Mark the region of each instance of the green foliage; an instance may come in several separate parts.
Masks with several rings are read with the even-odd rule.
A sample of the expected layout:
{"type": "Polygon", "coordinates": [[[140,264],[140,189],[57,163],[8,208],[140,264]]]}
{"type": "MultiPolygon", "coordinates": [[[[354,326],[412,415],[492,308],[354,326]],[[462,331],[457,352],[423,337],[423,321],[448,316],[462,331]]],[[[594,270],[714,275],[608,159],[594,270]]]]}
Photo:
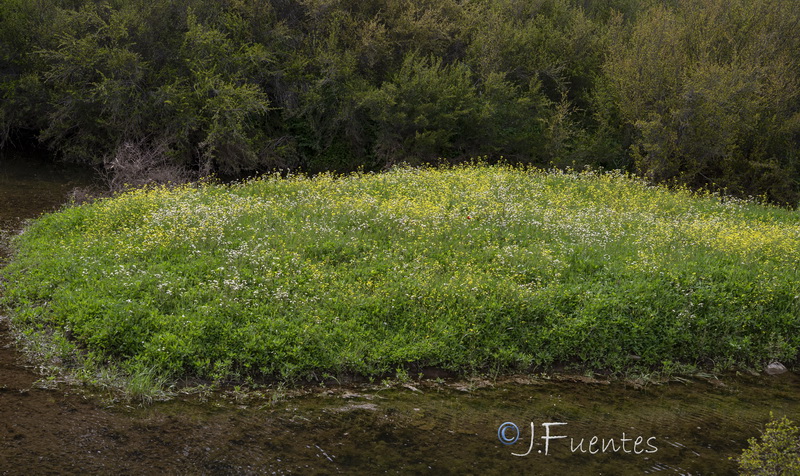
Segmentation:
{"type": "Polygon", "coordinates": [[[781,419],[776,419],[770,414],[771,421],[767,424],[764,432],[759,440],[752,438],[748,441],[749,446],[738,459],[741,474],[749,476],[765,476],[794,475],[800,473],[800,429],[796,426],[785,416],[781,419]]]}
{"type": "Polygon", "coordinates": [[[258,166],[258,144],[266,139],[259,127],[269,107],[269,101],[258,85],[248,82],[253,72],[271,66],[272,56],[261,45],[235,44],[221,31],[200,24],[194,14],[190,11],[187,19],[188,29],[184,36],[180,54],[183,59],[182,72],[175,81],[161,88],[158,94],[163,100],[164,115],[172,119],[168,125],[176,128],[172,136],[187,148],[193,146],[198,148],[201,174],[209,174],[216,169],[226,173],[236,173],[242,170],[252,170],[258,166]]]}
{"type": "Polygon", "coordinates": [[[58,144],[58,148],[71,158],[89,161],[95,160],[114,149],[125,137],[125,132],[132,134],[141,133],[142,111],[136,111],[143,84],[145,64],[140,55],[130,49],[128,31],[136,20],[130,11],[115,10],[106,5],[86,4],[77,11],[61,10],[54,21],[56,45],[53,49],[44,49],[37,52],[47,66],[42,76],[49,98],[48,125],[40,132],[40,139],[58,144]]]}
{"type": "Polygon", "coordinates": [[[491,73],[480,83],[478,91],[479,109],[476,120],[476,125],[471,132],[470,149],[477,155],[503,156],[512,162],[519,163],[531,162],[543,165],[547,164],[546,147],[556,142],[547,142],[549,130],[548,125],[558,115],[553,113],[550,102],[542,91],[540,83],[534,79],[524,87],[518,87],[506,79],[504,73],[491,73]]]}
{"type": "Polygon", "coordinates": [[[16,132],[22,129],[37,129],[47,125],[42,119],[45,94],[37,73],[39,66],[36,55],[31,54],[30,45],[39,34],[43,37],[49,36],[45,25],[53,20],[55,12],[38,3],[21,0],[10,0],[0,3],[0,148],[10,144],[16,132]]]}
{"type": "Polygon", "coordinates": [[[776,203],[796,205],[800,194],[800,171],[797,152],[800,134],[800,43],[795,32],[800,14],[793,0],[667,0],[473,0],[398,0],[174,1],[6,0],[0,7],[0,147],[34,136],[68,159],[98,163],[109,160],[127,142],[168,148],[168,160],[203,174],[218,171],[231,175],[274,168],[319,171],[377,170],[399,162],[424,163],[446,158],[457,161],[477,156],[543,165],[623,169],[651,180],[719,190],[739,197],[764,196],[776,203]]]}
{"type": "Polygon", "coordinates": [[[404,60],[400,70],[377,90],[366,96],[363,103],[377,123],[375,152],[385,163],[391,163],[392,159],[407,161],[429,161],[438,157],[457,155],[457,138],[466,137],[476,132],[479,109],[477,95],[472,83],[469,70],[463,63],[443,65],[441,60],[421,57],[410,53],[404,60]]]}
{"type": "Polygon", "coordinates": [[[39,218],[14,241],[15,258],[3,271],[3,304],[9,309],[13,324],[54,353],[88,365],[114,364],[144,387],[160,378],[196,377],[218,379],[275,376],[288,380],[327,373],[354,372],[376,377],[414,363],[464,371],[495,369],[523,371],[569,361],[590,369],[629,370],[633,364],[654,370],[679,366],[755,366],[773,359],[796,363],[800,341],[798,285],[798,215],[791,211],[684,191],[669,192],[621,174],[543,172],[506,167],[462,166],[438,169],[397,168],[382,174],[267,176],[234,186],[210,185],[136,190],[39,218]]]}
{"type": "Polygon", "coordinates": [[[796,203],[798,173],[794,148],[798,135],[796,116],[800,89],[797,72],[800,43],[792,32],[800,18],[793,2],[709,1],[702,2],[679,2],[677,9],[656,5],[638,17],[628,37],[619,23],[610,45],[610,56],[604,68],[622,119],[635,128],[636,136],[631,145],[632,154],[639,172],[657,181],[674,179],[692,186],[707,186],[738,195],[765,194],[773,201],[796,203]]]}

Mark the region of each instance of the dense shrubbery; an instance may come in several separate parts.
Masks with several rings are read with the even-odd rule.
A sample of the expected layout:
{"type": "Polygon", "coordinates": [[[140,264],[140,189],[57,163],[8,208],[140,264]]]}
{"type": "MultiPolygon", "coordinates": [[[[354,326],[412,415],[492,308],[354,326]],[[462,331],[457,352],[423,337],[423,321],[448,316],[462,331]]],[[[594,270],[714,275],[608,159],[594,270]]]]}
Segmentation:
{"type": "Polygon", "coordinates": [[[3,303],[10,308],[13,324],[37,342],[52,341],[63,363],[79,356],[101,366],[109,360],[134,374],[144,369],[162,376],[220,378],[274,375],[287,379],[353,372],[374,376],[414,363],[463,371],[491,369],[524,371],[569,361],[593,369],[674,369],[677,364],[720,369],[759,365],[774,360],[796,363],[800,341],[798,269],[800,219],[794,211],[652,187],[623,175],[545,173],[499,167],[399,168],[378,175],[266,177],[243,184],[140,189],[42,217],[15,240],[16,256],[3,271],[3,303]]]}
{"type": "Polygon", "coordinates": [[[201,173],[296,168],[310,171],[376,169],[400,162],[418,163],[483,155],[539,165],[590,165],[626,169],[656,180],[719,188],[738,195],[763,195],[779,203],[797,204],[800,133],[800,13],[793,0],[612,0],[468,0],[277,0],[175,1],[5,0],[0,8],[0,145],[35,136],[68,159],[91,162],[110,160],[125,143],[156,144],[173,164],[190,167],[201,173]]]}

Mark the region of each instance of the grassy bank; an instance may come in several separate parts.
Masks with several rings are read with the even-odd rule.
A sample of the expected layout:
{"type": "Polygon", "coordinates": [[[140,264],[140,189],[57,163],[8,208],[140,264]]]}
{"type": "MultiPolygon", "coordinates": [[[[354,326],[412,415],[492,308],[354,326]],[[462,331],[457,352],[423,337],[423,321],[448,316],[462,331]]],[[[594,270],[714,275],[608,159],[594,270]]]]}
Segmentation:
{"type": "Polygon", "coordinates": [[[3,302],[10,310],[13,324],[33,342],[44,342],[67,365],[77,362],[91,369],[110,363],[136,375],[146,371],[171,379],[194,377],[217,379],[275,376],[286,380],[353,372],[374,377],[412,363],[462,371],[526,370],[571,361],[595,369],[666,368],[687,364],[719,369],[759,364],[772,359],[796,363],[800,334],[800,217],[798,212],[647,186],[632,178],[616,175],[547,173],[499,167],[467,166],[447,169],[398,169],[382,174],[280,178],[274,175],[238,185],[209,185],[135,191],[41,217],[15,240],[16,255],[4,272],[3,302]]]}

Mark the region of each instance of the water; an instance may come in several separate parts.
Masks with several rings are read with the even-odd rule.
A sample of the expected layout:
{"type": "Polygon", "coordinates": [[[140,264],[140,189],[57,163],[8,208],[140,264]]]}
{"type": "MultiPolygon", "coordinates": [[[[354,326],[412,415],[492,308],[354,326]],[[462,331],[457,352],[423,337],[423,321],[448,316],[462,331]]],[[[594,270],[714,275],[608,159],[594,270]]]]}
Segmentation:
{"type": "MultiPolygon", "coordinates": [[[[733,460],[770,418],[770,412],[800,422],[800,378],[791,373],[775,376],[728,376],[715,378],[689,378],[660,385],[636,386],[622,382],[611,383],[585,378],[508,377],[500,380],[412,381],[402,385],[330,385],[289,391],[278,388],[264,390],[262,396],[244,395],[232,389],[207,395],[185,395],[144,407],[111,401],[101,389],[46,385],[13,347],[5,321],[0,321],[0,474],[69,473],[96,474],[120,473],[217,474],[639,474],[735,474],[737,464],[733,460]],[[505,422],[512,422],[501,436],[518,442],[505,446],[498,438],[498,429],[505,422]],[[535,438],[531,447],[531,422],[535,438]]],[[[40,160],[0,157],[0,230],[18,230],[26,219],[60,206],[72,187],[86,185],[92,176],[85,170],[52,166],[40,160]]]]}

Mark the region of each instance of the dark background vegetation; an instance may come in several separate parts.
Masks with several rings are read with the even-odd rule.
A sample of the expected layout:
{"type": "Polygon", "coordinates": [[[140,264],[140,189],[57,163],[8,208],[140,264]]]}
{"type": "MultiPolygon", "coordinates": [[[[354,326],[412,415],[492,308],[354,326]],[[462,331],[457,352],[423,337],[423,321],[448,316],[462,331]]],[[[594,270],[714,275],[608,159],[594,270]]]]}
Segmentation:
{"type": "Polygon", "coordinates": [[[541,166],[621,168],[655,181],[713,188],[738,196],[756,195],[795,207],[800,195],[798,155],[800,136],[800,11],[795,0],[117,0],[1,0],[0,13],[0,147],[9,148],[38,141],[65,160],[129,168],[133,157],[156,157],[163,167],[233,175],[279,168],[318,171],[378,170],[402,162],[417,164],[479,157],[541,166]]]}

